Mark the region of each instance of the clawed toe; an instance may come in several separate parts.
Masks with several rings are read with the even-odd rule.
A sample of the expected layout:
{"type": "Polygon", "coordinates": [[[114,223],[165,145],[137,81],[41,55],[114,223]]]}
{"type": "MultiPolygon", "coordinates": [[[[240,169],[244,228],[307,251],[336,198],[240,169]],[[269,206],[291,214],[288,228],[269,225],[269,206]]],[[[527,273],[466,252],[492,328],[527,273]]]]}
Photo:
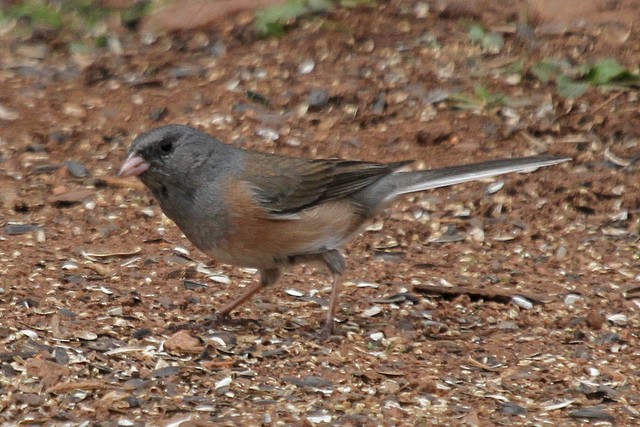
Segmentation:
{"type": "Polygon", "coordinates": [[[260,324],[257,320],[253,319],[239,318],[232,318],[228,314],[214,313],[214,314],[206,318],[204,323],[210,328],[224,326],[246,326],[252,324],[260,324]]]}
{"type": "Polygon", "coordinates": [[[326,324],[319,330],[318,337],[318,341],[321,342],[329,341],[333,338],[344,335],[343,331],[335,326],[332,322],[331,324],[326,324]]]}

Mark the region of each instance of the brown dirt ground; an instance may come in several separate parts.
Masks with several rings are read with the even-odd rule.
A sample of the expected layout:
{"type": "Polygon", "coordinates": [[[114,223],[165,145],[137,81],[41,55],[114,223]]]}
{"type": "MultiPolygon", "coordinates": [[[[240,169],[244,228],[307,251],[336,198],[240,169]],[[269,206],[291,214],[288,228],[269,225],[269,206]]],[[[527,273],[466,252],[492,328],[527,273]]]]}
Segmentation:
{"type": "MultiPolygon", "coordinates": [[[[3,32],[0,52],[0,225],[0,419],[3,425],[161,425],[579,425],[594,422],[628,425],[640,423],[639,363],[640,255],[638,236],[640,193],[637,164],[640,117],[637,92],[590,90],[575,102],[559,99],[552,84],[543,84],[526,75],[514,83],[501,70],[521,59],[527,68],[541,58],[564,57],[579,64],[613,56],[628,67],[638,65],[640,44],[633,42],[614,44],[600,40],[596,29],[520,37],[499,10],[488,21],[504,30],[505,46],[499,54],[484,53],[468,39],[466,19],[432,14],[420,19],[414,2],[396,0],[370,8],[342,9],[303,21],[281,38],[256,39],[240,21],[228,22],[215,32],[191,32],[142,43],[140,36],[113,25],[123,52],[97,51],[71,54],[57,35],[3,32]],[[173,333],[177,325],[199,322],[254,279],[252,272],[214,263],[195,250],[159,210],[147,191],[138,182],[114,176],[134,135],[163,123],[189,123],[239,146],[300,156],[385,160],[416,159],[423,168],[544,152],[572,156],[572,163],[527,174],[503,177],[504,188],[489,194],[489,183],[472,183],[404,199],[390,207],[388,214],[349,246],[346,283],[338,313],[342,335],[320,344],[315,336],[328,295],[328,276],[308,266],[298,267],[235,314],[244,323],[208,331],[173,333]],[[488,103],[473,110],[452,108],[452,100],[430,102],[427,98],[437,90],[471,93],[477,83],[514,101],[510,106],[488,103]],[[307,111],[305,103],[312,89],[328,88],[332,99],[319,111],[307,111]],[[64,166],[69,159],[83,164],[91,175],[77,178],[77,168],[64,166]],[[297,67],[308,58],[316,62],[310,74],[300,74],[297,67]],[[382,92],[387,96],[384,111],[371,108],[382,92]],[[246,92],[258,93],[270,103],[263,106],[246,92]],[[516,304],[515,295],[525,296],[534,305],[516,304]],[[276,142],[264,137],[265,130],[279,133],[276,142]],[[37,226],[21,230],[15,223],[37,226]]],[[[639,40],[637,29],[627,40],[639,40]]]]}

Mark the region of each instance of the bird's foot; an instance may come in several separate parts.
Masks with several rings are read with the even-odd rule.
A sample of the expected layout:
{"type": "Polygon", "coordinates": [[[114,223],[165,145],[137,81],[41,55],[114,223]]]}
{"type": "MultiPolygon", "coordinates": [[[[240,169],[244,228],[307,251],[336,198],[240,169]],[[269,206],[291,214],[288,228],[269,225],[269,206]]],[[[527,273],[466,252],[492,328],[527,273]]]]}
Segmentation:
{"type": "Polygon", "coordinates": [[[184,330],[203,333],[202,332],[219,327],[223,325],[231,325],[242,322],[231,318],[228,314],[215,313],[206,317],[202,321],[171,325],[166,328],[169,333],[173,333],[184,330]]]}
{"type": "Polygon", "coordinates": [[[344,335],[340,328],[337,328],[333,321],[329,322],[326,322],[320,330],[319,329],[318,340],[321,342],[325,342],[337,337],[344,335]]]}
{"type": "Polygon", "coordinates": [[[208,316],[202,322],[209,327],[215,327],[220,326],[227,323],[231,320],[229,314],[225,313],[215,312],[208,316]]]}
{"type": "Polygon", "coordinates": [[[228,313],[222,313],[218,312],[211,315],[206,318],[203,323],[209,328],[213,328],[223,326],[245,326],[253,324],[260,324],[257,320],[253,319],[237,318],[231,318],[228,313]]]}
{"type": "Polygon", "coordinates": [[[201,332],[207,329],[201,323],[193,322],[190,323],[185,323],[169,325],[165,329],[167,332],[172,334],[177,332],[181,330],[193,331],[194,332],[201,332]]]}

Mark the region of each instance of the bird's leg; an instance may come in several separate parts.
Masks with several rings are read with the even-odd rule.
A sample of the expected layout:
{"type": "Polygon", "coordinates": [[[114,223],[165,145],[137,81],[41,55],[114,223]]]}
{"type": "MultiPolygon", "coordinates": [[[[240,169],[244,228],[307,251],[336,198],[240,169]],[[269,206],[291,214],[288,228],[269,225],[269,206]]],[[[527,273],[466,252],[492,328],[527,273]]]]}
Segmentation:
{"type": "Polygon", "coordinates": [[[244,303],[264,287],[274,284],[280,276],[280,270],[277,268],[260,270],[260,281],[250,287],[243,293],[241,295],[225,305],[216,312],[216,320],[221,320],[228,317],[231,311],[232,311],[244,303]]]}
{"type": "Polygon", "coordinates": [[[321,340],[325,340],[330,337],[334,330],[334,320],[340,292],[341,278],[345,268],[345,260],[338,250],[332,250],[322,254],[322,259],[331,272],[332,274],[332,288],[331,292],[328,312],[325,320],[325,324],[320,334],[321,340]]]}
{"type": "Polygon", "coordinates": [[[328,339],[334,331],[335,312],[337,307],[341,284],[341,276],[336,273],[332,274],[333,279],[332,283],[332,287],[328,311],[323,328],[320,334],[320,338],[324,340],[328,339]]]}

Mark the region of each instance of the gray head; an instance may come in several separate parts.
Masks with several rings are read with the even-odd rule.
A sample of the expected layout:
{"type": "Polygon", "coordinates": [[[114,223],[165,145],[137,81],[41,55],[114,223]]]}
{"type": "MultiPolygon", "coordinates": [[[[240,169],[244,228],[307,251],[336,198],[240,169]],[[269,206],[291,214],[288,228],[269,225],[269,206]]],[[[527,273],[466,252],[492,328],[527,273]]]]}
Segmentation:
{"type": "Polygon", "coordinates": [[[174,124],[156,128],[140,135],[134,141],[129,149],[127,159],[119,171],[119,175],[124,177],[138,176],[158,197],[167,186],[187,186],[196,184],[202,173],[211,173],[210,168],[218,163],[224,164],[227,160],[224,156],[236,150],[201,131],[188,126],[174,124]]]}

